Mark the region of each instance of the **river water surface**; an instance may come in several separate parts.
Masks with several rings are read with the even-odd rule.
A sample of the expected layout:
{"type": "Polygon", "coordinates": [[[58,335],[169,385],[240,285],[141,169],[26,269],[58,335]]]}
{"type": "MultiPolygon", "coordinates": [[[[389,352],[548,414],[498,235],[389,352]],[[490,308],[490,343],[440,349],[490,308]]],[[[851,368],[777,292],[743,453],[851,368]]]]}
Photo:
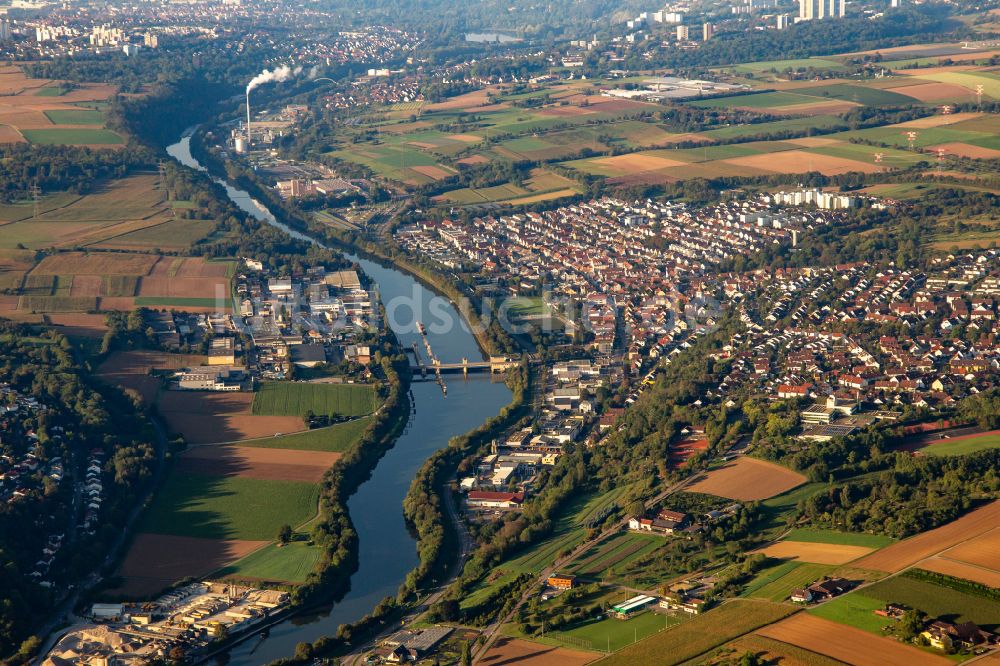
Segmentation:
{"type": "MultiPolygon", "coordinates": [[[[351,589],[341,601],[319,612],[294,617],[273,627],[265,639],[251,638],[218,659],[221,663],[250,666],[293,655],[296,643],[335,634],[339,624],[354,622],[372,610],[383,597],[394,596],[410,570],[418,564],[416,545],[403,520],[402,502],[418,469],[433,452],[445,446],[450,438],[472,430],[500,411],[512,398],[507,386],[483,374],[466,377],[446,374],[447,398],[435,382],[414,382],[411,389],[415,408],[406,430],[392,449],[380,460],[370,479],[348,500],[348,509],[359,538],[359,569],[351,579],[351,589]]],[[[349,254],[374,281],[389,314],[390,323],[400,342],[408,347],[415,341],[425,354],[415,321],[427,323],[428,337],[436,356],[444,363],[482,359],[477,343],[449,301],[429,291],[407,273],[349,254]]],[[[254,217],[279,227],[299,239],[315,241],[279,223],[272,214],[249,194],[217,179],[235,205],[254,217]]],[[[166,150],[173,158],[190,167],[204,170],[190,153],[190,138],[185,136],[166,150]]]]}

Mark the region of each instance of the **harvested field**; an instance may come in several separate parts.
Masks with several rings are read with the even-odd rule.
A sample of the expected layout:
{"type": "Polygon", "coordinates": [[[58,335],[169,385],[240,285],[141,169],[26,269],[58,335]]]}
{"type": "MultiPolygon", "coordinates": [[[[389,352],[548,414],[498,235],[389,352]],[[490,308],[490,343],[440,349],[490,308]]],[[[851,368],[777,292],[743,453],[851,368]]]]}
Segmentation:
{"type": "Polygon", "coordinates": [[[489,158],[482,155],[474,155],[469,157],[463,158],[456,161],[456,164],[477,165],[486,164],[490,162],[489,158]]]}
{"type": "Polygon", "coordinates": [[[239,476],[261,479],[297,481],[319,483],[327,469],[341,457],[339,453],[231,446],[198,446],[188,451],[178,458],[177,470],[182,473],[192,473],[216,476],[239,476]]]}
{"type": "Polygon", "coordinates": [[[13,143],[22,143],[27,141],[16,128],[8,125],[0,125],[0,143],[6,144],[13,143]]]}
{"type": "Polygon", "coordinates": [[[1000,501],[995,501],[943,526],[906,539],[883,549],[858,561],[855,567],[895,573],[924,559],[942,552],[951,547],[993,530],[1000,522],[1000,501]]]}
{"type": "Polygon", "coordinates": [[[830,544],[810,542],[801,542],[784,540],[753,552],[762,553],[769,557],[780,559],[795,559],[816,564],[839,565],[845,564],[871,553],[874,549],[866,547],[853,545],[830,544]]]}
{"type": "Polygon", "coordinates": [[[753,500],[766,499],[783,493],[806,482],[805,477],[779,465],[741,455],[737,460],[727,463],[722,467],[708,472],[703,479],[691,486],[688,490],[739,500],[753,500]]]}
{"type": "Polygon", "coordinates": [[[206,360],[205,356],[193,354],[174,354],[163,352],[140,350],[134,351],[117,351],[112,353],[98,369],[98,374],[147,374],[154,369],[176,369],[190,367],[204,364],[206,360]]]}
{"type": "Polygon", "coordinates": [[[857,666],[911,666],[916,663],[931,666],[952,664],[950,660],[888,638],[881,637],[862,630],[837,623],[804,613],[800,613],[778,623],[758,630],[759,635],[806,649],[857,666]]]}
{"type": "Polygon", "coordinates": [[[752,111],[765,111],[777,114],[800,115],[824,115],[845,113],[860,106],[856,103],[835,100],[832,100],[809,104],[799,104],[785,107],[755,108],[751,108],[752,111]]]}
{"type": "Polygon", "coordinates": [[[804,138],[791,139],[785,140],[789,143],[808,148],[813,147],[819,147],[833,145],[838,145],[843,142],[839,140],[825,137],[802,137],[804,138]]]}
{"type": "Polygon", "coordinates": [[[726,159],[720,162],[731,165],[771,171],[777,173],[803,173],[815,171],[825,175],[836,175],[851,172],[859,172],[870,173],[880,170],[878,165],[865,163],[853,160],[824,155],[798,150],[792,150],[778,153],[766,154],[726,159]]]}
{"type": "Polygon", "coordinates": [[[684,166],[685,162],[652,155],[646,155],[637,153],[597,159],[593,161],[623,175],[633,174],[635,173],[679,166],[684,166]]]}
{"type": "Polygon", "coordinates": [[[104,315],[79,313],[54,313],[46,316],[46,320],[49,324],[58,328],[59,332],[68,335],[101,338],[107,330],[104,315]]]}
{"type": "Polygon", "coordinates": [[[495,87],[485,88],[460,95],[441,102],[427,105],[423,108],[427,111],[439,111],[461,109],[476,107],[481,107],[487,104],[487,97],[489,92],[497,92],[497,88],[495,87]]]}
{"type": "Polygon", "coordinates": [[[184,578],[204,576],[259,549],[269,542],[263,541],[209,539],[141,533],[136,536],[118,573],[124,580],[124,584],[115,591],[127,596],[146,597],[154,595],[170,585],[184,578]]]}
{"type": "Polygon", "coordinates": [[[777,666],[842,666],[843,662],[779,641],[774,640],[757,634],[751,634],[726,645],[723,649],[727,651],[729,657],[744,655],[748,651],[753,653],[765,663],[777,666]]]}
{"type": "Polygon", "coordinates": [[[516,639],[501,637],[494,644],[488,652],[477,662],[486,666],[579,666],[589,663],[599,656],[594,653],[574,650],[516,639]]]}
{"type": "Polygon", "coordinates": [[[92,275],[96,276],[115,275],[147,275],[159,258],[155,255],[112,253],[97,253],[67,252],[47,256],[32,272],[33,275],[92,275]]]}
{"type": "Polygon", "coordinates": [[[213,299],[219,302],[221,308],[225,308],[229,302],[230,283],[227,278],[191,277],[142,277],[137,296],[155,298],[192,298],[213,299]]]}
{"type": "Polygon", "coordinates": [[[19,303],[19,297],[15,295],[0,295],[0,311],[5,313],[16,311],[19,303]]]}
{"type": "Polygon", "coordinates": [[[963,543],[957,545],[943,552],[940,557],[957,560],[977,566],[988,568],[995,568],[1000,567],[1000,527],[963,543]]]}
{"type": "Polygon", "coordinates": [[[182,434],[188,443],[200,444],[230,442],[304,431],[305,427],[301,416],[255,416],[250,413],[254,393],[229,393],[225,394],[193,392],[167,391],[161,397],[158,407],[171,430],[182,434]]]}
{"type": "Polygon", "coordinates": [[[959,142],[954,142],[929,147],[931,151],[943,150],[946,154],[975,159],[995,159],[1000,158],[1000,150],[993,149],[959,142]]]}
{"type": "Polygon", "coordinates": [[[92,297],[102,295],[102,288],[104,280],[100,275],[82,275],[73,278],[72,285],[70,292],[70,296],[85,296],[92,297]]]}
{"type": "Polygon", "coordinates": [[[897,124],[895,127],[904,127],[920,129],[924,129],[954,125],[960,123],[972,121],[982,118],[982,114],[975,112],[964,112],[962,113],[933,115],[897,124]]]}
{"type": "Polygon", "coordinates": [[[919,101],[930,102],[947,100],[952,101],[965,101],[974,97],[974,93],[968,89],[961,86],[945,83],[922,83],[895,89],[899,93],[913,98],[919,101]]]}
{"type": "Polygon", "coordinates": [[[411,169],[416,172],[429,177],[435,180],[440,180],[449,177],[452,173],[443,168],[436,166],[412,166],[411,169]]]}
{"type": "Polygon", "coordinates": [[[919,568],[925,570],[976,582],[996,588],[1000,588],[1000,572],[992,568],[977,566],[960,561],[938,556],[919,562],[919,568]]]}

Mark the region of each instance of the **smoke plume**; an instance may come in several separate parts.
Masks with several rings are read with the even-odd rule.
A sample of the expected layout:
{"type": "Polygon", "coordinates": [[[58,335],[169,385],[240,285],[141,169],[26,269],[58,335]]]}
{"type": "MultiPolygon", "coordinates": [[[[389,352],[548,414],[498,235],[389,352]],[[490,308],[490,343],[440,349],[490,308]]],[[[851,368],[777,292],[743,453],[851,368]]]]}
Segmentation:
{"type": "Polygon", "coordinates": [[[262,84],[270,82],[284,82],[298,75],[302,72],[302,67],[297,67],[293,68],[287,65],[283,65],[272,70],[264,70],[253,78],[248,84],[246,90],[247,94],[254,89],[262,84]]]}

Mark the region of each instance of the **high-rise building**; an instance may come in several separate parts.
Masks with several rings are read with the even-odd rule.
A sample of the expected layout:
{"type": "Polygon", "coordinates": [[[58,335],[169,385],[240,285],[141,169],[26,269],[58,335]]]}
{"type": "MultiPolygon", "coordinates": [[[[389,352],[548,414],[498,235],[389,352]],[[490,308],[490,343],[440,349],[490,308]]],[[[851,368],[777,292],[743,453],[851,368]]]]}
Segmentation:
{"type": "Polygon", "coordinates": [[[714,34],[714,25],[707,22],[703,24],[703,41],[707,41],[711,39],[714,34]]]}
{"type": "Polygon", "coordinates": [[[678,25],[676,29],[676,34],[677,40],[681,41],[685,41],[689,40],[689,30],[688,26],[678,25]]]}
{"type": "Polygon", "coordinates": [[[5,41],[11,39],[12,35],[11,26],[10,21],[6,19],[2,19],[0,22],[0,41],[5,41]]]}
{"type": "Polygon", "coordinates": [[[785,14],[779,14],[776,18],[776,26],[778,30],[785,30],[788,26],[788,16],[785,14]]]}
{"type": "Polygon", "coordinates": [[[830,17],[844,17],[846,13],[846,0],[799,0],[800,9],[799,14],[799,20],[807,20],[820,19],[830,17]]]}

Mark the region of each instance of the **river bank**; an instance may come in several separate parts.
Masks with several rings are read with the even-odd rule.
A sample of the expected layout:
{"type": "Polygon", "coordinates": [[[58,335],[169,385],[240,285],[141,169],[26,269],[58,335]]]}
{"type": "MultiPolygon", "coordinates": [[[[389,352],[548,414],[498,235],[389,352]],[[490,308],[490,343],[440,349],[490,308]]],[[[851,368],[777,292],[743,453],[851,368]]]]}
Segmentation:
{"type": "MultiPolygon", "coordinates": [[[[394,597],[410,572],[419,564],[414,537],[402,515],[402,504],[421,465],[453,437],[469,432],[497,414],[511,400],[511,392],[503,382],[491,382],[489,377],[474,376],[450,380],[447,398],[434,383],[412,383],[409,393],[414,404],[409,423],[390,449],[375,464],[369,479],[361,483],[348,499],[346,509],[357,535],[357,571],[351,576],[349,589],[339,601],[326,607],[296,615],[270,629],[268,636],[260,642],[250,641],[234,647],[218,659],[219,663],[254,665],[293,655],[298,643],[315,643],[321,649],[332,642],[319,639],[336,636],[340,627],[358,621],[387,597],[394,597]]],[[[411,320],[393,322],[393,331],[403,348],[420,339],[414,322],[431,320],[436,312],[445,311],[456,321],[463,321],[459,313],[446,298],[433,293],[411,275],[358,256],[350,256],[376,284],[383,301],[410,302],[411,320]]],[[[466,327],[458,324],[445,331],[427,332],[443,362],[454,362],[481,355],[480,345],[466,327]]],[[[316,239],[283,224],[272,212],[246,192],[217,177],[232,201],[244,211],[295,236],[316,243],[316,239]]],[[[206,171],[190,152],[190,132],[186,137],[169,147],[168,152],[186,166],[206,171]]]]}

